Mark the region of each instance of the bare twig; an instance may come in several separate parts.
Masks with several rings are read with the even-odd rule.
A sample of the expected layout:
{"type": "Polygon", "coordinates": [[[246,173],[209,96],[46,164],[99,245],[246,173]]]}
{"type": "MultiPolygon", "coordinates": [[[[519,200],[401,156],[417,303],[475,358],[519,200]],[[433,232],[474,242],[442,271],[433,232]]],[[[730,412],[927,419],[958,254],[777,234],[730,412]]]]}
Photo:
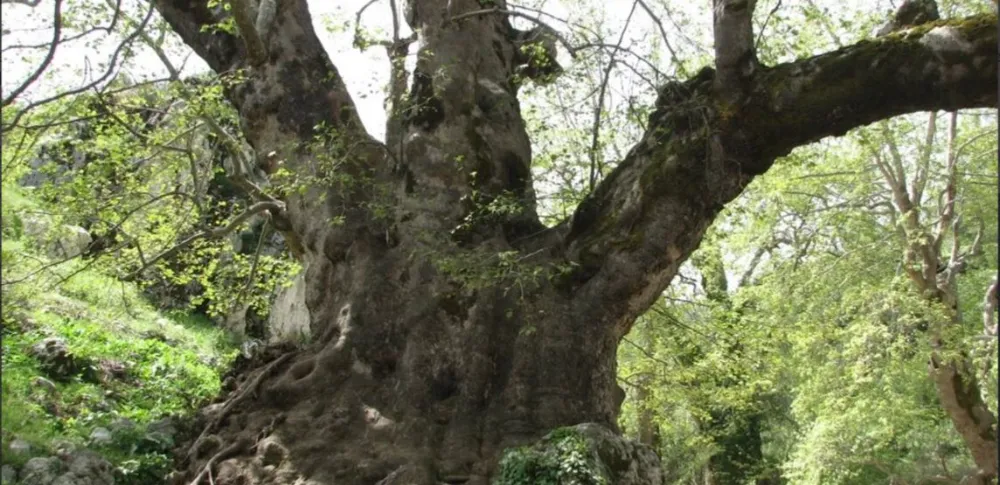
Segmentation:
{"type": "Polygon", "coordinates": [[[168,249],[158,254],[148,261],[141,267],[135,271],[124,277],[124,281],[133,281],[144,271],[160,260],[171,256],[198,240],[203,239],[214,239],[222,237],[228,234],[238,227],[252,216],[265,210],[279,213],[285,209],[284,203],[277,201],[264,201],[256,203],[242,213],[236,216],[231,222],[224,226],[216,228],[206,229],[186,238],[168,249]]]}
{"type": "Polygon", "coordinates": [[[643,0],[637,0],[638,5],[645,11],[658,27],[662,39],[666,47],[671,55],[671,59],[676,67],[678,73],[682,76],[686,77],[688,74],[686,71],[675,50],[669,41],[668,36],[661,20],[643,0]]]}
{"type": "Polygon", "coordinates": [[[2,106],[6,107],[10,104],[36,81],[49,66],[53,60],[62,35],[62,24],[61,12],[63,0],[56,0],[54,8],[53,33],[53,39],[46,56],[42,62],[30,76],[10,94],[2,100],[2,106]]]}
{"type": "Polygon", "coordinates": [[[99,85],[109,78],[115,71],[119,58],[129,45],[130,46],[146,26],[153,15],[154,8],[151,4],[145,17],[137,29],[119,44],[113,53],[108,66],[103,75],[87,84],[71,90],[61,92],[47,98],[33,102],[18,111],[12,120],[2,126],[2,130],[6,130],[11,127],[16,126],[22,117],[32,110],[40,106],[59,100],[63,98],[81,93],[90,89],[94,86],[99,85]]]}
{"type": "MultiPolygon", "coordinates": [[[[594,112],[594,121],[591,130],[592,137],[589,156],[590,155],[589,191],[593,192],[597,181],[597,177],[601,170],[600,164],[598,157],[600,126],[605,96],[611,72],[615,64],[615,58],[618,50],[612,50],[601,84],[597,101],[594,112]]],[[[623,27],[616,45],[621,46],[638,3],[637,1],[632,3],[632,7],[623,27]]]]}
{"type": "Polygon", "coordinates": [[[775,5],[768,14],[761,26],[760,31],[754,44],[755,49],[759,48],[759,45],[765,31],[770,21],[773,16],[782,5],[782,0],[778,0],[775,5]]]}

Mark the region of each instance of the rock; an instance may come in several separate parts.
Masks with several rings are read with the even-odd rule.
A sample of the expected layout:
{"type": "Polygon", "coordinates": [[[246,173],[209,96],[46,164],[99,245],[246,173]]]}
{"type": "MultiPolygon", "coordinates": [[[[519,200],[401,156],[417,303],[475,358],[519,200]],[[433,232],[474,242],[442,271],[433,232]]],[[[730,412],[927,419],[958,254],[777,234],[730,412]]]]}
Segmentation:
{"type": "Polygon", "coordinates": [[[283,446],[272,436],[261,441],[258,445],[258,452],[263,466],[279,466],[285,459],[289,451],[283,446]]]}
{"type": "Polygon", "coordinates": [[[50,380],[40,376],[36,376],[32,381],[32,384],[36,387],[40,388],[45,391],[46,394],[53,395],[57,393],[57,388],[55,384],[50,380]]]}
{"type": "Polygon", "coordinates": [[[128,418],[119,418],[112,422],[109,427],[113,435],[119,435],[126,434],[132,431],[136,428],[136,423],[128,418]]]}
{"type": "Polygon", "coordinates": [[[273,301],[267,324],[270,337],[270,343],[288,342],[299,343],[309,339],[310,333],[310,314],[305,302],[306,289],[305,280],[306,268],[304,267],[294,279],[291,286],[280,290],[273,301]]]}
{"type": "Polygon", "coordinates": [[[44,218],[35,216],[26,216],[22,218],[23,233],[30,238],[37,246],[43,249],[48,257],[58,260],[71,258],[83,254],[94,240],[91,236],[83,227],[71,225],[64,225],[54,229],[52,222],[44,218]]]}
{"type": "Polygon", "coordinates": [[[167,485],[186,485],[188,481],[184,480],[185,474],[176,470],[172,470],[165,478],[164,483],[167,485]]]}
{"type": "Polygon", "coordinates": [[[69,455],[75,452],[77,448],[76,444],[69,441],[63,440],[53,440],[50,444],[50,449],[55,450],[57,455],[62,455],[64,456],[69,455]]]}
{"type": "Polygon", "coordinates": [[[21,218],[22,222],[23,234],[29,237],[37,243],[43,243],[48,232],[49,232],[51,225],[47,220],[37,216],[30,215],[26,215],[21,218]]]}
{"type": "Polygon", "coordinates": [[[35,457],[27,461],[20,473],[21,483],[36,485],[52,485],[61,472],[63,467],[62,463],[57,457],[35,457]]]}
{"type": "Polygon", "coordinates": [[[90,234],[83,227],[67,225],[63,227],[52,241],[47,249],[48,255],[54,259],[69,259],[80,255],[86,252],[93,240],[90,234]]]}
{"type": "Polygon", "coordinates": [[[157,432],[173,437],[176,433],[176,427],[173,421],[170,417],[165,417],[147,424],[147,432],[157,432]]]}
{"type": "Polygon", "coordinates": [[[159,420],[152,422],[147,425],[145,437],[146,439],[167,447],[173,446],[177,430],[171,418],[166,417],[159,420]]]}
{"type": "Polygon", "coordinates": [[[97,427],[92,430],[89,438],[92,443],[98,445],[109,445],[112,441],[112,433],[106,428],[101,427],[97,427]]]}
{"type": "Polygon", "coordinates": [[[198,413],[200,418],[206,421],[210,421],[215,418],[218,414],[224,408],[225,404],[223,403],[212,403],[200,409],[198,413]]]}
{"type": "Polygon", "coordinates": [[[89,363],[73,355],[64,339],[53,337],[49,337],[31,347],[30,354],[39,361],[41,369],[50,377],[58,381],[65,381],[89,368],[89,363]]]}
{"type": "Polygon", "coordinates": [[[70,457],[68,471],[55,479],[51,485],[114,485],[113,466],[101,456],[87,450],[81,450],[70,457]]]}
{"type": "Polygon", "coordinates": [[[128,368],[123,362],[110,359],[101,359],[97,365],[98,377],[101,382],[108,382],[112,380],[125,380],[128,376],[128,368]]]}
{"type": "Polygon", "coordinates": [[[592,423],[584,423],[573,427],[580,435],[586,437],[599,458],[611,475],[611,483],[622,485],[661,485],[664,480],[658,457],[652,448],[621,436],[602,426],[592,423]]]}
{"type": "Polygon", "coordinates": [[[13,485],[17,480],[17,471],[13,466],[9,465],[3,465],[0,469],[0,483],[7,485],[13,485]]]}
{"type": "Polygon", "coordinates": [[[242,304],[232,312],[224,316],[219,323],[226,329],[241,339],[246,336],[247,318],[247,313],[250,308],[250,304],[242,304]]]}
{"type": "Polygon", "coordinates": [[[28,442],[20,439],[13,439],[9,444],[9,449],[13,455],[25,455],[30,452],[31,446],[28,442]]]}
{"type": "Polygon", "coordinates": [[[156,330],[148,330],[140,333],[140,337],[144,339],[151,340],[155,340],[163,343],[172,344],[172,342],[163,332],[156,330]]]}

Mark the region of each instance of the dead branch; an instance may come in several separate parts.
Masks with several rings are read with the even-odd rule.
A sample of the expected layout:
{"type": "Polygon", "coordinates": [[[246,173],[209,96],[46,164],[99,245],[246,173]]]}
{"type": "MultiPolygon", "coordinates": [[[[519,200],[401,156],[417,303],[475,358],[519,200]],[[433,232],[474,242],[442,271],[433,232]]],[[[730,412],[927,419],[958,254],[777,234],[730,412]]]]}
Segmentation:
{"type": "Polygon", "coordinates": [[[997,311],[998,301],[998,280],[995,275],[985,294],[983,306],[983,323],[984,333],[987,337],[996,338],[998,332],[998,328],[995,317],[997,311]]]}
{"type": "MultiPolygon", "coordinates": [[[[589,156],[590,160],[589,191],[593,192],[596,184],[598,175],[602,171],[598,159],[599,137],[604,100],[611,72],[615,64],[615,57],[618,50],[611,50],[610,58],[604,72],[594,113],[594,121],[591,130],[592,137],[589,156]]],[[[623,27],[616,45],[621,46],[638,3],[633,1],[632,7],[623,27]]]]}

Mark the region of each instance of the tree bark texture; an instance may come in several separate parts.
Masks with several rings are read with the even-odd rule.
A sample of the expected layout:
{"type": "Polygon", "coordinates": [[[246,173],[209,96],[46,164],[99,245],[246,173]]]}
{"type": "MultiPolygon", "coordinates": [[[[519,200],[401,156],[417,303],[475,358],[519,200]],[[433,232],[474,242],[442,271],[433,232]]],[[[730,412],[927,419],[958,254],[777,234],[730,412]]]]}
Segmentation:
{"type": "Polygon", "coordinates": [[[614,431],[623,392],[616,384],[616,346],[635,320],[666,287],[721,208],[778,158],[797,146],[886,117],[924,109],[952,109],[996,104],[997,93],[995,17],[976,18],[872,41],[791,64],[740,71],[751,77],[737,84],[746,94],[731,97],[710,67],[688,81],[662,86],[646,135],[568,221],[547,229],[536,218],[530,168],[532,155],[513,80],[519,57],[507,17],[493,13],[459,16],[484,9],[477,0],[411,0],[405,19],[419,35],[416,72],[389,147],[366,134],[340,75],[314,33],[305,0],[278,0],[263,62],[252,66],[239,37],[202,28],[224,18],[200,0],[153,0],[175,31],[220,75],[235,75],[227,95],[241,116],[242,128],[259,157],[273,153],[306,189],[282,195],[287,210],[274,214],[275,226],[302,251],[313,341],[254,373],[233,403],[190,451],[186,476],[220,484],[488,484],[503,449],[532,441],[554,428],[591,421],[614,431]],[[482,210],[513,200],[520,211],[482,210]]]}

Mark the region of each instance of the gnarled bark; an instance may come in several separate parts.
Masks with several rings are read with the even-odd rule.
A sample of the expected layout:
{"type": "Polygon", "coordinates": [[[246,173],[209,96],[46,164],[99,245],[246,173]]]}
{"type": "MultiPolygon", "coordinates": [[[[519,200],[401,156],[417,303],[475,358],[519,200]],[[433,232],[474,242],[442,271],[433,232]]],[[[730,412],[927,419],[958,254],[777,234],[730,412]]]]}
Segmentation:
{"type": "Polygon", "coordinates": [[[645,137],[566,223],[547,229],[535,217],[530,168],[531,150],[512,80],[522,61],[502,1],[485,14],[478,0],[414,0],[407,5],[406,21],[419,33],[418,59],[406,105],[387,147],[365,133],[338,72],[314,35],[305,0],[280,0],[265,46],[267,60],[251,68],[244,45],[233,35],[201,29],[223,18],[194,0],[153,0],[167,21],[220,75],[241,68],[244,76],[227,93],[241,115],[243,130],[259,156],[273,152],[291,172],[303,178],[307,191],[287,193],[276,226],[301,245],[313,342],[277,364],[227,414],[191,451],[188,477],[210,467],[216,484],[259,483],[370,484],[488,483],[503,448],[529,442],[558,427],[590,421],[613,431],[623,392],[615,384],[616,344],[689,256],[720,209],[778,157],[800,144],[884,117],[920,109],[985,105],[996,101],[996,60],[992,55],[997,33],[979,27],[988,20],[959,22],[949,29],[975,49],[948,50],[923,41],[928,34],[901,35],[796,63],[747,73],[748,96],[737,105],[718,101],[731,93],[714,88],[715,72],[709,68],[687,82],[663,87],[645,137]],[[482,211],[482,207],[514,200],[520,211],[482,211]],[[901,50],[918,57],[915,61],[893,54],[901,50]]]}

